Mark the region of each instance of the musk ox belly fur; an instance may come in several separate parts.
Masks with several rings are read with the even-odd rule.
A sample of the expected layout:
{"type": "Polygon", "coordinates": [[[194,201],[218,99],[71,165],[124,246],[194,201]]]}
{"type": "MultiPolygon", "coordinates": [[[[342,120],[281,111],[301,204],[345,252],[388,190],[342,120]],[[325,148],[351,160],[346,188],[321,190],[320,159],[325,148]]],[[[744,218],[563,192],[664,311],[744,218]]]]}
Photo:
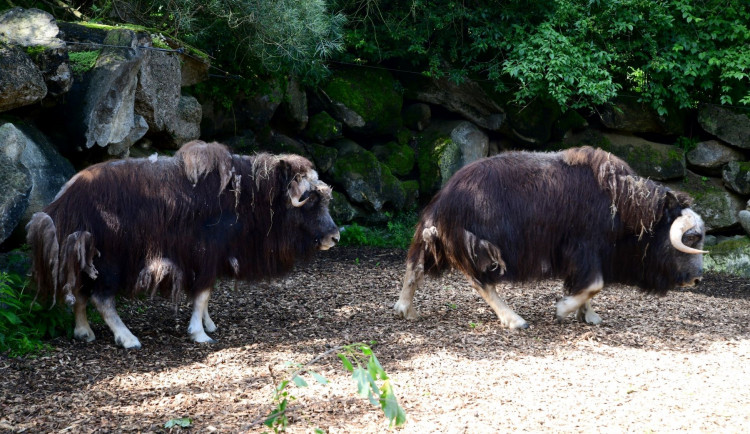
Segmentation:
{"type": "Polygon", "coordinates": [[[65,185],[52,203],[32,218],[27,228],[27,239],[32,251],[32,270],[41,297],[56,302],[59,298],[74,306],[76,313],[76,337],[91,340],[93,336],[85,317],[85,305],[90,298],[113,331],[117,342],[127,348],[141,345],[122,323],[113,308],[115,294],[159,293],[170,298],[184,293],[195,302],[189,332],[195,341],[210,341],[203,329],[216,329],[207,312],[208,292],[216,279],[226,276],[252,280],[274,277],[289,271],[296,260],[307,258],[316,250],[329,248],[338,241],[338,230],[328,213],[331,189],[319,180],[311,162],[301,156],[260,154],[249,156],[232,155],[224,145],[195,141],[185,145],[172,157],[121,160],[97,164],[78,173],[65,185]]]}
{"type": "Polygon", "coordinates": [[[524,327],[526,323],[505,306],[495,292],[495,285],[503,281],[517,282],[560,277],[568,294],[565,307],[558,304],[558,317],[573,312],[596,323],[600,320],[590,307],[590,299],[607,283],[622,283],[635,286],[648,293],[661,294],[674,287],[694,284],[701,277],[704,230],[703,221],[690,208],[690,197],[636,175],[624,161],[602,150],[585,147],[551,153],[509,152],[475,162],[459,170],[435,196],[423,211],[408,253],[406,274],[400,299],[395,307],[398,313],[408,318],[417,316],[411,304],[415,288],[420,284],[423,274],[436,275],[450,269],[461,270],[508,327],[524,327]]]}

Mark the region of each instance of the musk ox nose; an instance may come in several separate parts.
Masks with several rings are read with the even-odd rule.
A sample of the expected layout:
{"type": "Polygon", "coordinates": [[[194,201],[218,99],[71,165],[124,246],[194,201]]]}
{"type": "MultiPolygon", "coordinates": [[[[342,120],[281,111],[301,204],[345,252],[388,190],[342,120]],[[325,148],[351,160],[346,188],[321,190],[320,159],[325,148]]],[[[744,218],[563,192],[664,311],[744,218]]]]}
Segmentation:
{"type": "Polygon", "coordinates": [[[334,230],[336,231],[325,236],[320,238],[319,243],[319,250],[327,250],[335,246],[339,242],[340,238],[340,233],[338,229],[334,230]]]}

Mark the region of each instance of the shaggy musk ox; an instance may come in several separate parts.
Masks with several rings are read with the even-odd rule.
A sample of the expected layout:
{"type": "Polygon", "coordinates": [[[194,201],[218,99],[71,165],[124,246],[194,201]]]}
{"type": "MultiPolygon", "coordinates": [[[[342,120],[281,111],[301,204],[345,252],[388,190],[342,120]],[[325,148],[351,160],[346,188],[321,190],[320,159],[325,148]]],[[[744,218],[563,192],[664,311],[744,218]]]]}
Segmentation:
{"type": "Polygon", "coordinates": [[[32,251],[32,272],[37,282],[39,294],[54,303],[58,297],[74,307],[76,338],[90,341],[95,338],[86,318],[87,301],[91,300],[113,332],[116,343],[126,348],[139,348],[140,343],[119,318],[114,306],[115,294],[159,293],[172,298],[182,293],[193,299],[193,312],[187,331],[195,342],[212,342],[207,333],[216,329],[207,308],[211,288],[218,277],[232,277],[244,280],[256,280],[278,276],[291,270],[296,259],[308,258],[315,250],[327,250],[339,241],[339,232],[328,211],[331,189],[319,180],[311,162],[300,156],[259,154],[251,156],[232,155],[224,145],[194,141],[185,145],[172,157],[129,159],[98,164],[81,171],[68,182],[49,206],[33,216],[27,227],[27,239],[32,251]]]}
{"type": "Polygon", "coordinates": [[[596,325],[602,321],[589,302],[607,283],[620,283],[637,286],[644,292],[663,295],[671,288],[696,284],[702,272],[704,225],[700,217],[690,209],[690,197],[637,176],[625,162],[602,150],[585,147],[554,153],[511,152],[474,162],[458,171],[424,209],[409,250],[402,290],[395,308],[397,314],[409,319],[417,318],[412,296],[425,275],[438,275],[449,269],[461,270],[507,328],[527,328],[527,322],[506,305],[496,291],[496,284],[506,281],[525,281],[562,277],[567,295],[556,304],[556,316],[559,322],[573,312],[579,320],[596,325]]]}

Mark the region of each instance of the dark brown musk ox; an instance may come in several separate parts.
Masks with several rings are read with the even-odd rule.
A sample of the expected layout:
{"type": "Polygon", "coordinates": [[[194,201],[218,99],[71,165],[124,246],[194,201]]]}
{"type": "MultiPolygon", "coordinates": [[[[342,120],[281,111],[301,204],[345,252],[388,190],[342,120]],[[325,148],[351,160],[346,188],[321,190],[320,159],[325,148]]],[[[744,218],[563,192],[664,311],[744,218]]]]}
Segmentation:
{"type": "Polygon", "coordinates": [[[195,342],[212,342],[207,334],[217,330],[207,311],[210,291],[217,278],[228,277],[251,281],[279,276],[291,270],[296,260],[309,258],[316,250],[327,250],[339,241],[339,231],[328,211],[331,188],[319,180],[311,162],[297,155],[272,155],[264,153],[250,156],[234,155],[222,144],[193,141],[183,146],[174,156],[127,159],[96,164],[78,173],[66,183],[51,204],[33,216],[27,227],[27,240],[32,252],[32,273],[37,283],[39,295],[54,304],[59,298],[73,307],[75,318],[74,337],[91,342],[95,337],[86,317],[86,304],[91,301],[114,334],[115,342],[125,348],[139,348],[141,344],[122,322],[115,309],[115,296],[149,293],[173,298],[185,293],[194,303],[188,333],[195,342]]]}
{"type": "Polygon", "coordinates": [[[434,197],[421,214],[408,254],[402,290],[394,308],[397,314],[408,319],[418,317],[413,305],[414,293],[426,274],[436,276],[450,269],[460,270],[498,316],[503,326],[511,329],[528,327],[527,322],[506,305],[497,292],[497,284],[504,282],[522,282],[553,278],[564,279],[565,296],[556,305],[556,318],[561,321],[572,313],[579,320],[598,325],[602,320],[591,306],[591,299],[609,282],[636,286],[644,292],[661,296],[674,287],[695,285],[702,275],[704,227],[701,217],[690,209],[690,197],[637,175],[624,161],[603,150],[584,147],[551,153],[509,152],[474,162],[459,170],[434,197]]]}

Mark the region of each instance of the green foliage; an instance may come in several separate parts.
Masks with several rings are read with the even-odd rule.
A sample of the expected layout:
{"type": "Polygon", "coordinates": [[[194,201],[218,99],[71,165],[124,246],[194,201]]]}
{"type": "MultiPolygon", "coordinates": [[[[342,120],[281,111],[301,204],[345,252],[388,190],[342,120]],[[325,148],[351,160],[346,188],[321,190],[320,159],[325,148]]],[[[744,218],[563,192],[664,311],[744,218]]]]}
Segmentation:
{"type": "Polygon", "coordinates": [[[184,418],[179,418],[171,419],[165,423],[164,428],[169,429],[176,427],[184,428],[188,428],[192,426],[193,420],[187,417],[182,417],[184,418]]]}
{"type": "MultiPolygon", "coordinates": [[[[336,352],[344,367],[347,371],[351,372],[356,384],[358,393],[369,400],[372,404],[381,408],[390,422],[390,426],[402,426],[405,422],[405,412],[398,402],[388,375],[380,364],[369,345],[362,343],[355,343],[334,348],[319,355],[305,365],[293,364],[287,364],[294,370],[288,378],[278,383],[273,396],[274,409],[265,417],[263,424],[277,433],[286,431],[290,424],[287,414],[289,410],[289,404],[297,398],[291,393],[288,387],[293,384],[297,387],[304,388],[309,387],[308,383],[302,376],[308,374],[318,383],[324,385],[328,384],[328,379],[308,367],[325,357],[336,352]]],[[[317,428],[314,432],[322,432],[317,428]]]]}
{"type": "Polygon", "coordinates": [[[405,249],[408,248],[411,242],[418,217],[415,211],[401,213],[390,219],[383,225],[377,225],[369,227],[354,223],[344,228],[341,234],[341,246],[348,246],[392,247],[405,249]]]}
{"type": "Polygon", "coordinates": [[[102,50],[94,50],[90,51],[69,52],[69,63],[73,73],[78,76],[79,76],[87,72],[93,68],[99,55],[102,50]]]}
{"type": "Polygon", "coordinates": [[[494,1],[458,2],[451,0],[418,0],[407,2],[393,2],[385,0],[339,0],[337,4],[349,17],[345,38],[348,52],[344,60],[361,63],[379,63],[387,61],[432,77],[444,77],[459,82],[468,77],[490,82],[497,91],[505,93],[521,105],[539,97],[552,98],[561,106],[575,108],[588,107],[607,102],[620,93],[635,94],[663,115],[671,108],[695,107],[697,103],[750,104],[750,4],[744,0],[710,0],[699,2],[684,0],[624,0],[615,2],[595,0],[494,1]]]}
{"type": "MultiPolygon", "coordinates": [[[[212,64],[224,70],[250,78],[255,75],[284,74],[292,73],[311,80],[318,79],[327,73],[324,61],[342,48],[341,30],[345,20],[343,15],[330,12],[327,0],[282,0],[271,2],[260,0],[182,0],[178,1],[160,0],[149,2],[127,0],[114,2],[72,2],[86,18],[108,24],[126,23],[138,25],[181,40],[206,52],[212,56],[212,64]]],[[[53,9],[53,13],[61,13],[60,9],[53,9]]]]}
{"type": "Polygon", "coordinates": [[[48,346],[41,341],[46,338],[55,337],[70,331],[68,326],[71,320],[70,313],[60,307],[49,310],[42,307],[35,299],[34,293],[28,289],[28,280],[23,278],[17,272],[8,272],[2,271],[0,275],[0,353],[8,353],[9,356],[14,357],[37,353],[48,346]]]}

